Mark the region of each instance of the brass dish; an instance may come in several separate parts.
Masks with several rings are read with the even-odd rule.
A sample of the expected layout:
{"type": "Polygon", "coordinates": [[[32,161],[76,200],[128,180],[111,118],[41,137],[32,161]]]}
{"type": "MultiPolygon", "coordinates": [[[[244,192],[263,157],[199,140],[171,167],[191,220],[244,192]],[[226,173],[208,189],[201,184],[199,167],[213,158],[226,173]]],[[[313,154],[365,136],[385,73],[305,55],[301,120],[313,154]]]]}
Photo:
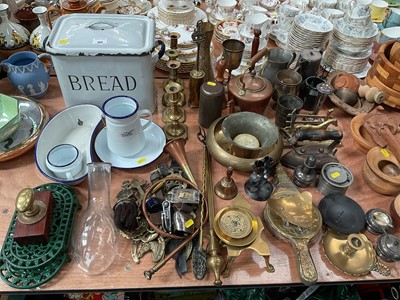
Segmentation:
{"type": "Polygon", "coordinates": [[[355,276],[362,276],[368,274],[372,271],[375,271],[384,276],[388,276],[390,273],[390,269],[385,265],[377,261],[376,254],[372,244],[364,234],[352,234],[348,235],[335,232],[336,231],[328,230],[325,234],[322,243],[324,251],[328,259],[333,266],[347,274],[355,276]]]}
{"type": "Polygon", "coordinates": [[[318,279],[318,275],[309,250],[309,244],[314,242],[321,230],[322,224],[322,217],[317,207],[313,203],[313,219],[311,227],[307,228],[300,227],[283,220],[280,216],[270,209],[269,203],[267,201],[264,211],[264,218],[269,229],[274,235],[286,241],[290,242],[295,252],[298,270],[302,283],[306,285],[312,285],[316,283],[318,279]]]}
{"type": "Polygon", "coordinates": [[[232,145],[226,138],[222,130],[222,123],[226,116],[223,116],[212,123],[209,128],[206,141],[208,149],[212,157],[218,162],[225,167],[232,166],[234,170],[245,172],[252,172],[252,167],[255,161],[267,156],[271,157],[274,162],[278,162],[283,150],[283,145],[281,136],[279,135],[276,143],[267,149],[259,153],[258,157],[254,158],[242,158],[232,155],[232,145]]]}
{"type": "Polygon", "coordinates": [[[257,238],[259,225],[257,220],[253,214],[247,209],[242,207],[236,206],[231,206],[221,209],[216,215],[214,221],[214,229],[217,235],[222,241],[228,245],[238,247],[242,247],[246,246],[250,244],[257,238]]]}

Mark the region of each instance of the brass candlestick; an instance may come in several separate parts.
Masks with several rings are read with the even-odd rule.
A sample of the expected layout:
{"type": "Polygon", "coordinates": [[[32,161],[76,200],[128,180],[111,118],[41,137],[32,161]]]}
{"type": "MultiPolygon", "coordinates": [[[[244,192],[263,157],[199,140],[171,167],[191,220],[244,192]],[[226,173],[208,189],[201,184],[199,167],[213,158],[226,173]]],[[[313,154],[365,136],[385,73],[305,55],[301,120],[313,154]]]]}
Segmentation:
{"type": "Polygon", "coordinates": [[[200,47],[201,43],[205,40],[205,35],[203,29],[203,23],[201,20],[197,22],[196,28],[192,35],[192,39],[197,45],[196,64],[196,68],[190,72],[190,79],[189,86],[190,90],[189,95],[189,107],[194,108],[199,107],[200,89],[201,86],[204,81],[205,74],[204,71],[200,70],[200,61],[199,63],[200,55],[200,47]]]}
{"type": "Polygon", "coordinates": [[[165,88],[165,94],[170,104],[164,112],[164,116],[166,117],[167,121],[164,127],[164,131],[168,140],[179,138],[187,139],[187,128],[180,120],[185,119],[184,115],[184,110],[178,106],[179,101],[181,100],[181,96],[182,86],[175,82],[170,82],[165,88]]]}
{"type": "MultiPolygon", "coordinates": [[[[170,83],[178,83],[181,87],[181,97],[178,106],[182,107],[186,104],[185,97],[185,96],[183,92],[184,83],[183,83],[182,79],[178,78],[178,75],[177,70],[180,68],[181,64],[178,60],[171,60],[166,63],[166,66],[170,69],[169,73],[169,77],[164,84],[164,89],[170,83]]],[[[162,103],[164,107],[168,107],[170,104],[166,96],[166,94],[165,93],[162,99],[162,103]]]]}

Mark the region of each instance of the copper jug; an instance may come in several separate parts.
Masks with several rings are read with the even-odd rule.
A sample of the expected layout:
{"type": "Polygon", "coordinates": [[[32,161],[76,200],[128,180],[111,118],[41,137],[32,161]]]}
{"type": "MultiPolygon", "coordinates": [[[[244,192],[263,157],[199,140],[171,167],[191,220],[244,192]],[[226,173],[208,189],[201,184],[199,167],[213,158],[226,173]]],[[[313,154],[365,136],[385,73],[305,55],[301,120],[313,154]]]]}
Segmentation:
{"type": "Polygon", "coordinates": [[[229,83],[229,92],[235,102],[235,105],[239,106],[242,111],[248,111],[263,114],[265,109],[267,106],[272,95],[273,89],[271,82],[263,77],[258,75],[253,71],[249,71],[253,69],[256,62],[268,53],[268,47],[261,50],[248,61],[245,68],[240,75],[233,78],[229,83]]]}

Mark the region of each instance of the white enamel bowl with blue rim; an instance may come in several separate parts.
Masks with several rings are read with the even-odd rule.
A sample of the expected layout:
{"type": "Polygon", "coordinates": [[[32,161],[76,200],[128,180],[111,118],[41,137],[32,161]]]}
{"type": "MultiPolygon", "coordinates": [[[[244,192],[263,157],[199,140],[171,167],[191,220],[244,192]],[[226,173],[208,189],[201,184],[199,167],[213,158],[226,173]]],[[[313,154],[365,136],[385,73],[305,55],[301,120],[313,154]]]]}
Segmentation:
{"type": "Polygon", "coordinates": [[[40,172],[46,177],[53,181],[59,182],[72,185],[78,184],[84,180],[88,173],[87,164],[92,162],[92,158],[91,154],[92,148],[92,142],[96,128],[102,120],[102,112],[100,108],[94,105],[88,104],[81,104],[66,108],[54,116],[46,125],[43,129],[37,141],[35,148],[35,163],[40,172]],[[46,160],[49,153],[56,145],[69,144],[75,146],[79,151],[82,156],[82,169],[70,179],[66,179],[56,175],[47,167],[46,160]]]}

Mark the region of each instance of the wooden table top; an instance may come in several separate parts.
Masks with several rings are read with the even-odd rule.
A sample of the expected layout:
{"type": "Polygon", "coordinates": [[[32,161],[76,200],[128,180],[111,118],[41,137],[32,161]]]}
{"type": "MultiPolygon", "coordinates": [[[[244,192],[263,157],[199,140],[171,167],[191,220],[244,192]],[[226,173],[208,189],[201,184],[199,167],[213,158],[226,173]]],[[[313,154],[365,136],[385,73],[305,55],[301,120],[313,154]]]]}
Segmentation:
{"type": "MultiPolygon", "coordinates": [[[[70,291],[131,290],[147,290],[177,288],[213,287],[214,276],[209,274],[201,281],[195,279],[189,265],[189,272],[179,279],[174,267],[175,262],[171,260],[148,281],[142,273],[154,266],[149,253],[137,264],[131,259],[131,241],[123,240],[120,256],[105,273],[97,276],[87,276],[78,267],[74,261],[67,263],[53,279],[38,288],[30,290],[21,290],[15,289],[0,281],[0,293],[24,293],[28,292],[39,293],[52,293],[70,291]]],[[[266,229],[262,232],[262,238],[268,242],[271,252],[270,261],[275,268],[275,273],[267,273],[264,258],[249,249],[245,251],[232,263],[230,276],[223,279],[222,287],[284,285],[296,285],[301,284],[296,265],[296,258],[290,244],[278,239],[266,229]]],[[[20,157],[4,162],[0,162],[0,243],[3,242],[14,211],[16,197],[19,191],[26,187],[33,187],[50,182],[38,170],[34,161],[34,150],[32,149],[20,157]]],[[[355,148],[349,129],[351,117],[334,106],[327,100],[323,108],[336,108],[333,115],[339,119],[338,128],[344,132],[343,142],[337,152],[337,159],[352,171],[355,178],[346,195],[357,201],[365,211],[378,207],[388,211],[394,197],[381,195],[374,192],[365,184],[361,174],[361,169],[366,155],[355,148]]],[[[309,249],[318,273],[318,284],[377,282],[400,280],[400,262],[386,264],[391,268],[391,274],[385,277],[376,272],[359,277],[344,274],[329,263],[323,251],[321,243],[322,233],[309,249]]],[[[185,148],[191,169],[199,183],[201,182],[203,147],[197,139],[198,125],[197,120],[198,110],[185,107],[187,118],[185,123],[189,129],[189,138],[185,148]]],[[[162,161],[169,162],[169,157],[165,153],[154,162],[144,167],[136,169],[112,169],[111,206],[114,202],[123,180],[136,178],[149,180],[149,173],[162,161]]],[[[56,76],[51,77],[47,94],[39,101],[52,116],[65,107],[56,76]]],[[[250,173],[234,172],[233,177],[239,189],[252,205],[252,212],[263,219],[262,214],[266,203],[252,200],[244,193],[243,186],[250,173]]],[[[153,120],[162,126],[161,113],[163,108],[161,102],[161,91],[162,79],[156,79],[155,84],[157,88],[157,109],[153,116],[153,120]]],[[[226,168],[214,160],[212,161],[213,183],[216,184],[226,173],[226,168]]],[[[80,203],[85,209],[87,202],[87,180],[74,187],[78,193],[80,203]]],[[[11,95],[15,93],[7,78],[0,80],[0,92],[11,95]]],[[[215,206],[216,212],[231,203],[215,197],[215,206]]],[[[308,188],[313,195],[313,202],[317,205],[323,196],[314,188],[308,188]]],[[[270,119],[274,119],[274,111],[268,106],[264,114],[270,119]]],[[[374,244],[377,237],[364,230],[364,232],[374,244]]],[[[185,92],[187,96],[189,90],[186,85],[185,92]]],[[[288,170],[288,174],[292,175],[292,170],[288,170]]],[[[399,233],[398,228],[395,233],[399,233]]]]}

